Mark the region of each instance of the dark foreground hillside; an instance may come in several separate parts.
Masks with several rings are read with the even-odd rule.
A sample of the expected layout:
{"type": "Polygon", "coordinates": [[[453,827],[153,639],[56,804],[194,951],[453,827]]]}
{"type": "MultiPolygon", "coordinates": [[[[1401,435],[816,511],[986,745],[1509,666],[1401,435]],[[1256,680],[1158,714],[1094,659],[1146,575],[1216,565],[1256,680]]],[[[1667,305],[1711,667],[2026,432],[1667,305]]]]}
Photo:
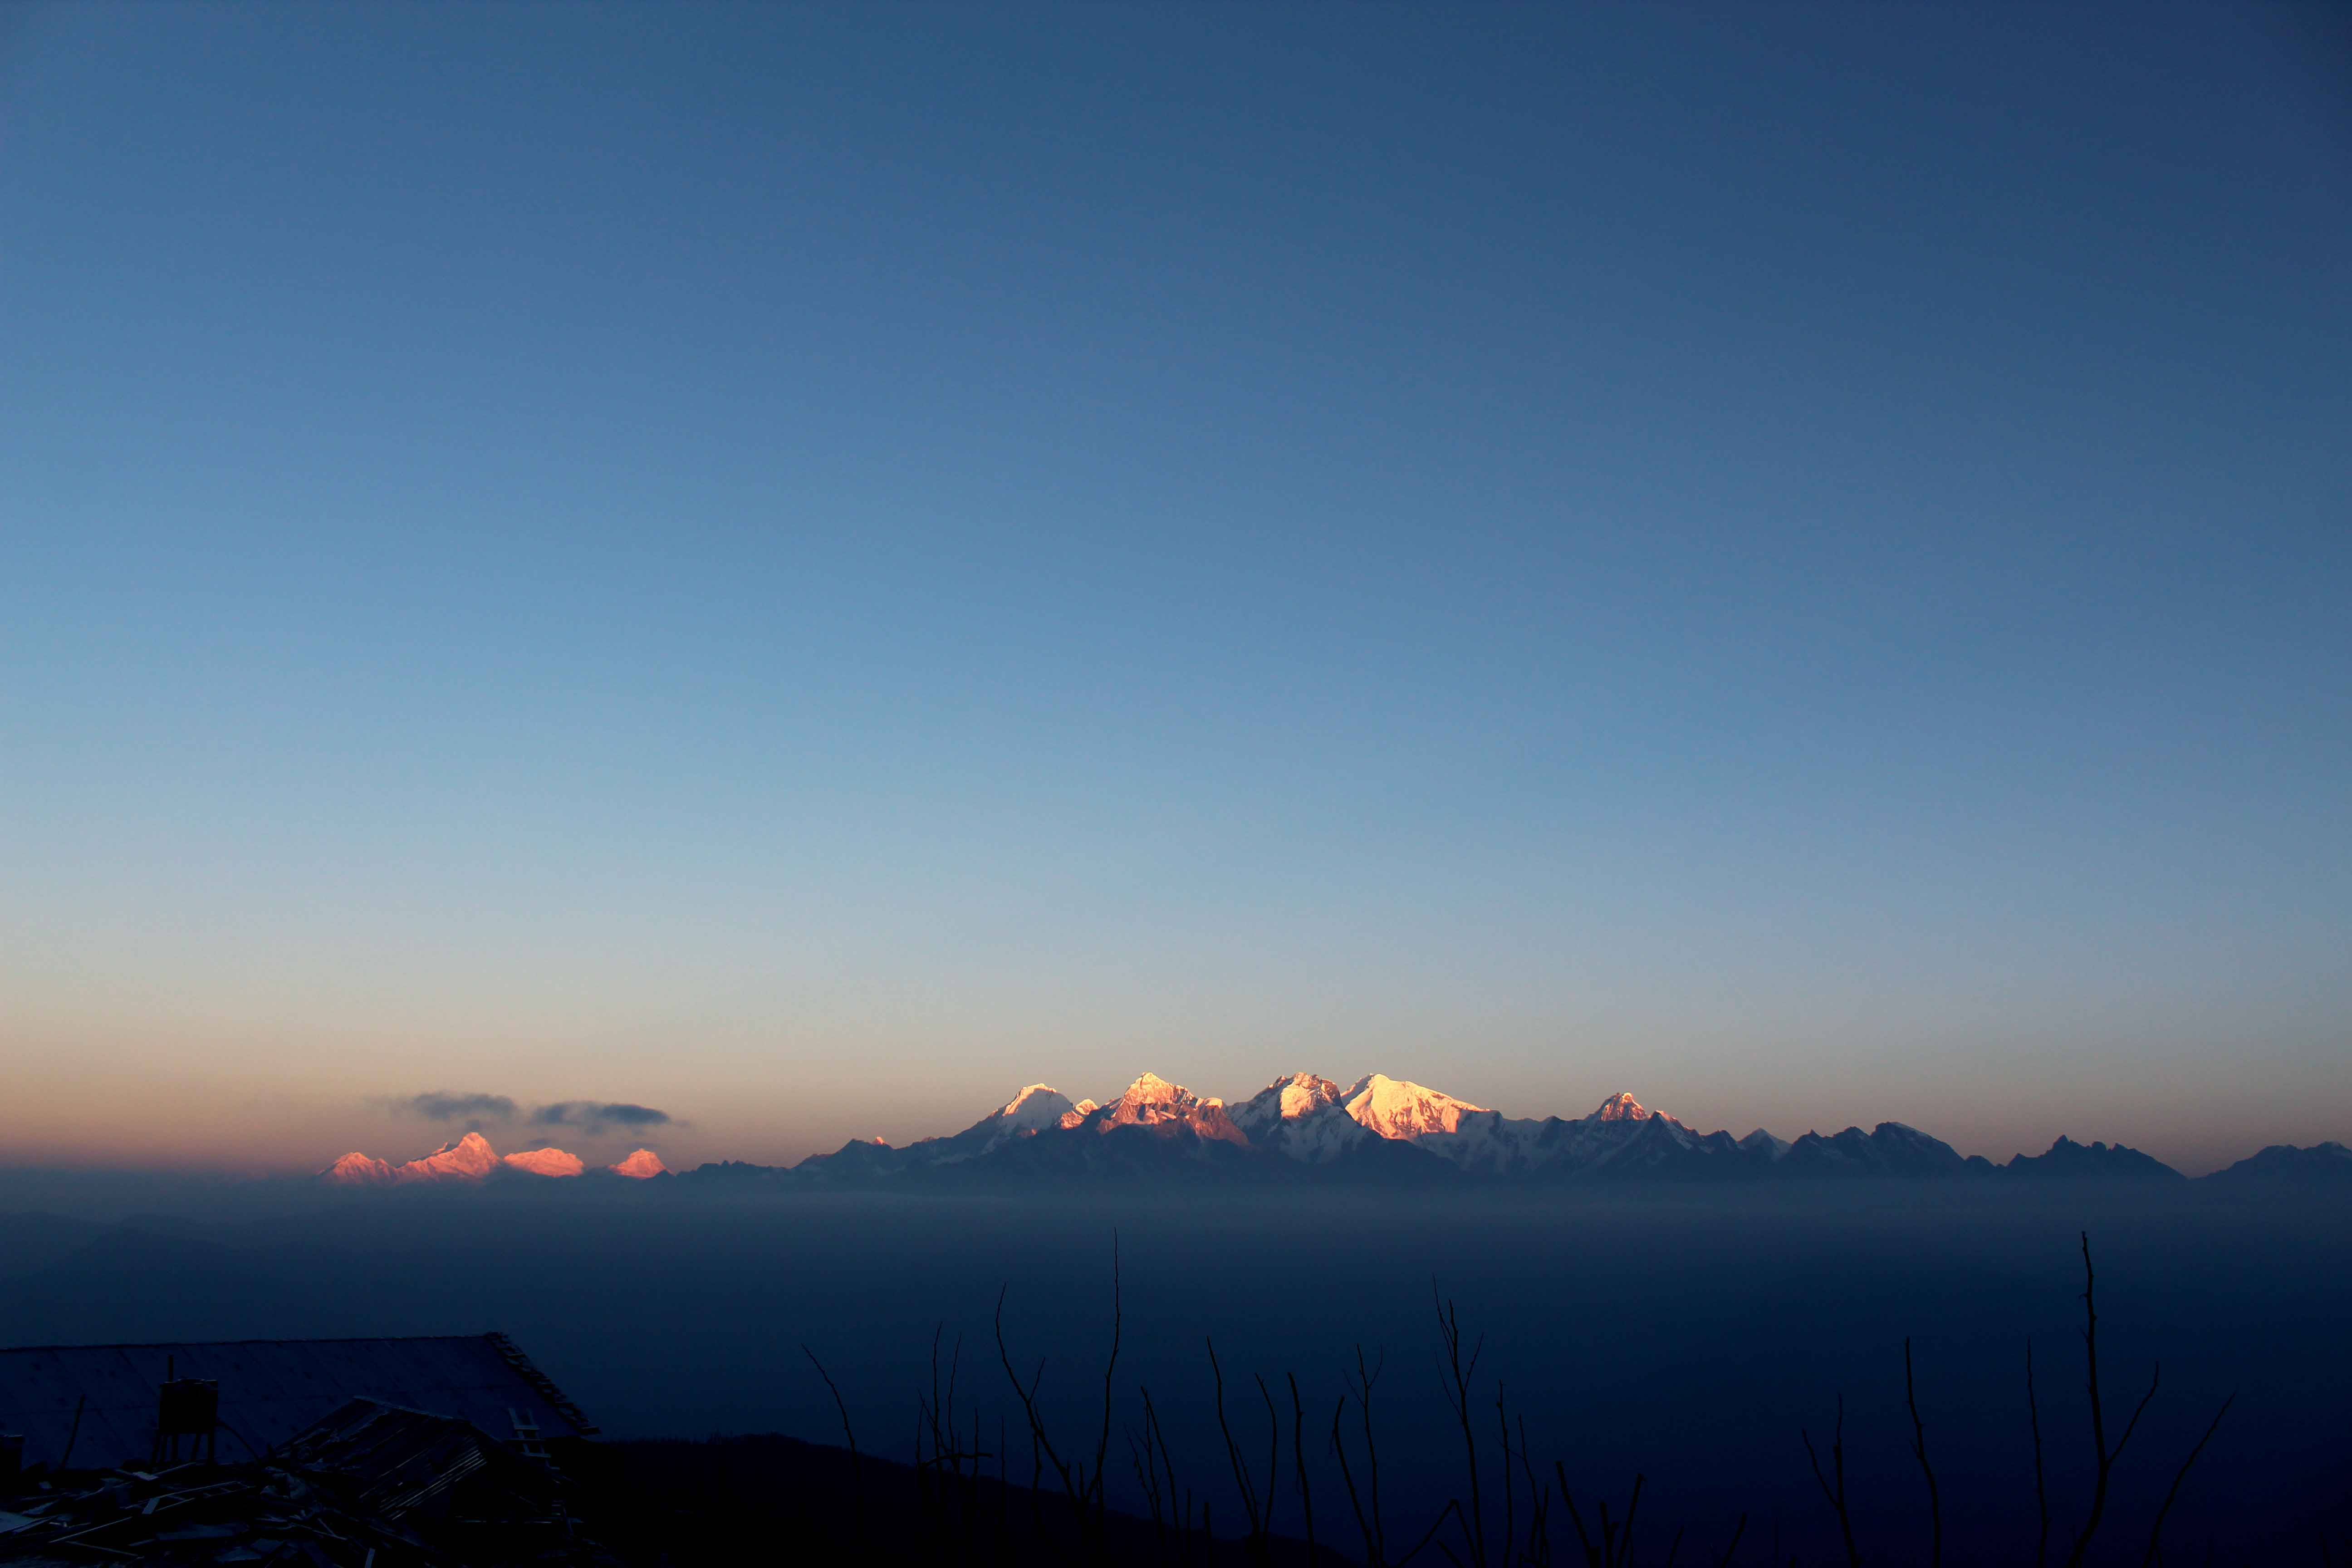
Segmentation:
{"type": "MultiPolygon", "coordinates": [[[[1024,1478],[1002,1484],[992,1475],[955,1477],[775,1434],[693,1440],[567,1441],[554,1445],[558,1464],[579,1483],[585,1519],[603,1545],[631,1568],[799,1561],[881,1563],[1269,1563],[1292,1568],[1346,1561],[1324,1544],[1311,1557],[1305,1542],[1275,1536],[1260,1550],[1237,1538],[1209,1542],[1196,1527],[1181,1537],[1172,1525],[1109,1510],[1085,1529],[1051,1480],[1033,1495],[1024,1478]]],[[[1026,1471],[1025,1446],[1014,1469],[1026,1471]]]]}
{"type": "MultiPolygon", "coordinates": [[[[2235,1402],[2169,1507],[2159,1551],[2176,1562],[2287,1563],[2352,1562],[2352,1476],[2343,1413],[2352,1396],[2352,1227],[2337,1203],[2219,1201],[2193,1184],[2025,1193],[1920,1182],[1645,1194],[1456,1194],[1106,1195],[1055,1204],[833,1194],[718,1199],[690,1193],[421,1194],[415,1202],[310,1202],[107,1224],[1,1226],[0,1345],[508,1332],[613,1440],[772,1432],[840,1443],[840,1411],[803,1344],[837,1383],[864,1454],[909,1460],[923,1397],[960,1376],[957,1448],[1012,1447],[1009,1479],[1025,1498],[1029,1459],[1022,1405],[998,1361],[995,1316],[1055,1442],[1094,1460],[1114,1324],[1113,1250],[1125,1285],[1106,1487],[1109,1510],[1149,1523],[1150,1506],[1126,1446],[1150,1396],[1178,1479],[1231,1541],[1248,1528],[1219,1422],[1209,1337],[1222,1361],[1228,1415],[1263,1495],[1271,1424],[1255,1380],[1265,1378],[1281,1415],[1275,1530],[1365,1557],[1330,1432],[1342,1398],[1349,1464],[1364,1448],[1357,1350],[1381,1374],[1372,1405],[1391,1562],[1468,1486],[1459,1427],[1433,1366],[1433,1280],[1485,1343],[1475,1404],[1489,1538],[1505,1524],[1494,1383],[1507,1383],[1515,1447],[1558,1492],[1558,1460],[1597,1535],[1599,1494],[1622,1516],[1636,1474],[1646,1474],[1633,1562],[1657,1568],[1686,1527],[1681,1563],[1717,1562],[1747,1514],[1736,1563],[1844,1563],[1841,1524],[1814,1481],[1804,1442],[1829,1443],[1841,1413],[1854,1541],[1872,1568],[1933,1560],[1904,1372],[1906,1338],[1941,1498],[1944,1563],[2034,1563],[2042,1522],[2031,1408],[2039,1408],[2053,1565],[2065,1563],[2098,1479],[2085,1399],[2080,1229],[2097,1244],[2105,1396],[2113,1444],[2161,1365],[2161,1385],[2114,1472],[2090,1563],[2141,1563],[2176,1474],[2226,1398],[2235,1402]],[[1311,1511],[1294,1485],[1292,1376],[1303,1405],[1311,1511]]],[[[1554,1559],[1582,1561],[1570,1520],[1553,1511],[1554,1559]]],[[[1524,1458],[1514,1463],[1519,1538],[1531,1506],[1524,1458]]]]}

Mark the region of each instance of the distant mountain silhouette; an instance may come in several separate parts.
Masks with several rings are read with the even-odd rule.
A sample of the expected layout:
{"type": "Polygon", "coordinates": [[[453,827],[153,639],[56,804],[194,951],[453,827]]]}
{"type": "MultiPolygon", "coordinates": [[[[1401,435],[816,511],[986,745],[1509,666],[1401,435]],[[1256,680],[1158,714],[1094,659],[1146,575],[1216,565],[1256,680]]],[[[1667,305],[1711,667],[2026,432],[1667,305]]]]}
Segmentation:
{"type": "MultiPolygon", "coordinates": [[[[1624,1093],[1613,1094],[1583,1118],[1516,1119],[1422,1085],[1370,1073],[1344,1089],[1335,1080],[1302,1071],[1281,1078],[1233,1107],[1146,1072],[1108,1105],[1074,1100],[1038,1083],[961,1132],[896,1147],[879,1141],[852,1142],[785,1169],[721,1162],[683,1174],[688,1183],[824,1189],[1013,1189],[1107,1184],[1449,1186],[1475,1183],[1542,1186],[1897,1179],[1987,1182],[2174,1184],[2185,1179],[2169,1166],[2129,1147],[2058,1138],[2046,1152],[1997,1165],[1899,1121],[1784,1141],[1759,1128],[1737,1140],[1726,1131],[1701,1132],[1624,1093]]],[[[2273,1149],[2231,1169],[2224,1186],[2287,1181],[2308,1185],[2352,1184],[2352,1152],[2330,1143],[2315,1150],[2273,1149]]]]}
{"type": "MultiPolygon", "coordinates": [[[[601,1168],[553,1147],[499,1156],[478,1131],[400,1165],[358,1152],[342,1155],[317,1179],[333,1185],[474,1184],[519,1177],[536,1182],[615,1176],[749,1189],[945,1191],[1130,1185],[1444,1187],[1466,1183],[1544,1187],[1890,1179],[2021,1183],[2183,1184],[2181,1173],[2134,1148],[2061,1136],[2041,1155],[2018,1154],[2000,1166],[1899,1121],[1783,1140],[1760,1128],[1737,1139],[1726,1131],[1702,1132],[1619,1091],[1580,1118],[1518,1119],[1423,1085],[1372,1072],[1348,1086],[1307,1071],[1288,1074],[1233,1106],[1146,1072],[1108,1103],[1072,1099],[1051,1086],[1034,1082],[963,1130],[897,1147],[880,1139],[856,1141],[784,1168],[724,1161],[674,1173],[648,1149],[601,1168]]],[[[2217,1193],[2295,1189],[2352,1193],[2352,1150],[2330,1142],[2306,1150],[2275,1145],[2207,1178],[2217,1193]]]]}
{"type": "MultiPolygon", "coordinates": [[[[1948,1144],[1900,1122],[1885,1121],[1866,1135],[1853,1126],[1828,1138],[1812,1131],[1795,1141],[1780,1158],[1779,1166],[1788,1173],[1829,1176],[1956,1177],[1969,1173],[1969,1163],[1948,1144]]],[[[1990,1171],[1990,1162],[1978,1163],[1990,1171]]]]}
{"type": "Polygon", "coordinates": [[[2352,1149],[2337,1142],[2326,1142],[2307,1149],[2274,1144],[2204,1178],[2217,1188],[2229,1191],[2264,1191],[2284,1186],[2352,1193],[2352,1149]]]}
{"type": "Polygon", "coordinates": [[[2096,1142],[2085,1146],[2062,1134],[2042,1156],[2014,1155],[2002,1170],[2011,1176],[2040,1180],[2092,1180],[2175,1183],[2186,1180],[2179,1171],[2140,1152],[2120,1144],[2111,1145],[2096,1142]]]}

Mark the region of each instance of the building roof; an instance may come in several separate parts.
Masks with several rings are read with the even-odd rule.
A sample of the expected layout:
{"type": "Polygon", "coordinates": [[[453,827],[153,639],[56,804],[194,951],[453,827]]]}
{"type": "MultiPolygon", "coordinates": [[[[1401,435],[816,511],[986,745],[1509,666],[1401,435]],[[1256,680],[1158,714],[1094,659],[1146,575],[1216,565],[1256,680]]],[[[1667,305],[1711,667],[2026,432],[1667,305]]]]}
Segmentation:
{"type": "Polygon", "coordinates": [[[214,1380],[218,1385],[220,1459],[257,1457],[360,1397],[467,1420],[502,1441],[596,1433],[597,1427],[501,1333],[486,1335],[0,1348],[0,1432],[19,1433],[26,1438],[24,1461],[79,1468],[136,1466],[147,1462],[154,1442],[159,1386],[169,1376],[214,1380]]]}

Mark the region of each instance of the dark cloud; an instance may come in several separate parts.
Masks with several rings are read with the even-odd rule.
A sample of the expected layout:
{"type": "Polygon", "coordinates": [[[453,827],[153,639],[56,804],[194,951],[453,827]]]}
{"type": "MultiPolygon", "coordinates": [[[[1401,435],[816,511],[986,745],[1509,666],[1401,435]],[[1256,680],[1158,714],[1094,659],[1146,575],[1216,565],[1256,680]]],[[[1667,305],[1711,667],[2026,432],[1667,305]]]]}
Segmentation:
{"type": "Polygon", "coordinates": [[[614,1126],[636,1129],[672,1124],[673,1119],[664,1110],[635,1104],[568,1101],[541,1106],[532,1112],[530,1120],[537,1126],[578,1128],[593,1135],[614,1126]]]}
{"type": "Polygon", "coordinates": [[[512,1120],[518,1111],[515,1101],[507,1096],[478,1093],[457,1094],[442,1091],[417,1095],[401,1104],[409,1113],[435,1121],[452,1121],[461,1120],[478,1122],[487,1121],[504,1121],[512,1120]]]}

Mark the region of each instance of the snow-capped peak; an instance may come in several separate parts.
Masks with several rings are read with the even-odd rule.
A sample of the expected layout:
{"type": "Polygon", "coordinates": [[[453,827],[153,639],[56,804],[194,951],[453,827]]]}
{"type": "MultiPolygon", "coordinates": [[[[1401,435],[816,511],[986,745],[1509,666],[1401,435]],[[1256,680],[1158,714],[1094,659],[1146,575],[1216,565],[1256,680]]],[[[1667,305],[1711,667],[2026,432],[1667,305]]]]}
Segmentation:
{"type": "Polygon", "coordinates": [[[535,1175],[548,1177],[577,1177],[584,1172],[584,1163],[578,1156],[556,1148],[550,1147],[533,1151],[513,1152],[503,1156],[502,1164],[535,1175]]]}
{"type": "Polygon", "coordinates": [[[1048,1085],[1033,1084],[1025,1087],[1001,1109],[995,1119],[1005,1133],[1028,1133],[1057,1125],[1075,1106],[1068,1097],[1048,1085]]]}
{"type": "Polygon", "coordinates": [[[613,1174],[633,1179],[646,1180],[667,1173],[667,1168],[656,1152],[640,1147],[621,1162],[606,1167],[613,1174]]]}
{"type": "Polygon", "coordinates": [[[1254,1140],[1280,1124],[1297,1121],[1340,1104],[1343,1097],[1338,1083],[1311,1073],[1298,1072],[1278,1079],[1232,1109],[1232,1117],[1254,1140]]]}
{"type": "Polygon", "coordinates": [[[1035,1097],[1045,1096],[1066,1100],[1052,1086],[1042,1083],[1032,1083],[1020,1089],[1013,1099],[1001,1108],[1000,1115],[1013,1117],[1035,1097]]]}
{"type": "Polygon", "coordinates": [[[1307,1073],[1298,1073],[1279,1084],[1278,1103],[1279,1113],[1284,1120],[1296,1120],[1339,1102],[1341,1099],[1339,1086],[1332,1080],[1307,1073]]]}
{"type": "Polygon", "coordinates": [[[338,1184],[377,1184],[449,1181],[481,1181],[508,1163],[520,1164],[539,1155],[556,1155],[568,1160],[560,1151],[545,1151],[504,1163],[480,1133],[469,1132],[426,1155],[397,1165],[357,1152],[343,1155],[320,1175],[320,1180],[338,1184]]]}
{"type": "Polygon", "coordinates": [[[470,1131],[424,1158],[405,1163],[394,1171],[394,1179],[400,1181],[481,1180],[501,1163],[489,1143],[480,1133],[470,1131]]]}
{"type": "Polygon", "coordinates": [[[1136,1079],[1116,1103],[1089,1117],[1099,1133],[1128,1126],[1156,1127],[1176,1123],[1185,1124],[1200,1136],[1243,1143],[1248,1141],[1225,1112],[1221,1099],[1201,1096],[1147,1071],[1136,1079]]]}
{"type": "Polygon", "coordinates": [[[1048,1085],[1034,1082],[1023,1088],[1005,1104],[954,1135],[922,1139],[908,1147],[907,1154],[922,1163],[954,1163],[979,1158],[1006,1144],[1067,1125],[1076,1108],[1068,1098],[1048,1085]]]}
{"type": "Polygon", "coordinates": [[[385,1161],[357,1151],[341,1155],[328,1168],[319,1173],[317,1180],[336,1184],[379,1184],[391,1183],[394,1178],[393,1167],[385,1161]]]}
{"type": "Polygon", "coordinates": [[[1465,1115],[1481,1112],[1486,1109],[1421,1085],[1375,1073],[1366,1076],[1345,1093],[1346,1113],[1367,1129],[1387,1138],[1414,1140],[1434,1133],[1456,1132],[1465,1115]]]}
{"type": "Polygon", "coordinates": [[[1648,1120],[1655,1113],[1643,1107],[1631,1093],[1621,1091],[1603,1100],[1588,1120],[1602,1122],[1648,1120]]]}
{"type": "Polygon", "coordinates": [[[1149,1071],[1139,1075],[1110,1107],[1109,1122],[1117,1124],[1163,1120],[1200,1100],[1190,1091],[1149,1071]]]}

